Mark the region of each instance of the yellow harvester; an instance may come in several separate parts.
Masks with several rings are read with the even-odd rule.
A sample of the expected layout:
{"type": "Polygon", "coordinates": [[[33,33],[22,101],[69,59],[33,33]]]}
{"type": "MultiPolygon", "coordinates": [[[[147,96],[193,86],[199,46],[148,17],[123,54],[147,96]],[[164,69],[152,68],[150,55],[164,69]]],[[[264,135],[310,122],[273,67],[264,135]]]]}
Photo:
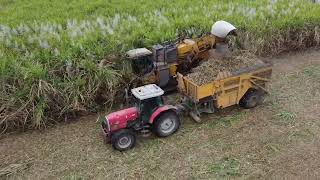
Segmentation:
{"type": "Polygon", "coordinates": [[[131,50],[126,53],[127,58],[131,61],[133,72],[141,78],[144,84],[154,83],[164,88],[175,88],[177,84],[176,79],[177,73],[186,73],[200,62],[209,58],[209,50],[216,48],[217,43],[224,43],[227,36],[236,34],[236,28],[228,22],[222,21],[217,21],[212,27],[211,33],[202,36],[198,38],[180,40],[173,42],[155,45],[150,50],[146,48],[140,48],[131,50]]]}

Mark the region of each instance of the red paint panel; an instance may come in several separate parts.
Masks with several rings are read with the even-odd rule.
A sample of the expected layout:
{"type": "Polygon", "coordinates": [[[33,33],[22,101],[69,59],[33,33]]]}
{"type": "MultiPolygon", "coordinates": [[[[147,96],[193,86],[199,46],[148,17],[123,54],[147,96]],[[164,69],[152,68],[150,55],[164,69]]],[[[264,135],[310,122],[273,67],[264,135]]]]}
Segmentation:
{"type": "Polygon", "coordinates": [[[178,109],[174,106],[170,105],[166,105],[161,107],[160,107],[154,112],[153,113],[150,118],[149,122],[152,124],[156,117],[161,114],[161,113],[170,109],[174,110],[178,109]]]}
{"type": "Polygon", "coordinates": [[[132,108],[125,109],[111,113],[110,114],[106,116],[110,125],[110,130],[111,132],[120,129],[126,128],[127,124],[128,121],[132,121],[138,118],[139,114],[138,113],[138,109],[135,107],[130,107],[132,108]]]}

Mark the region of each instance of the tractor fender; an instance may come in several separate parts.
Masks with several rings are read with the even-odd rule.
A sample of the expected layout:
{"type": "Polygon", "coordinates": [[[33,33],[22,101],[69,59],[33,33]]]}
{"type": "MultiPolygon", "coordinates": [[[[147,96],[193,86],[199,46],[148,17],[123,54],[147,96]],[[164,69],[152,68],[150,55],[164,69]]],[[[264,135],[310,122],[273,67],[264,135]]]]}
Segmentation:
{"type": "Polygon", "coordinates": [[[149,123],[152,124],[157,117],[162,113],[169,110],[177,111],[177,107],[176,107],[172,105],[164,105],[166,106],[162,106],[158,108],[157,109],[157,110],[153,112],[149,120],[149,123]]]}

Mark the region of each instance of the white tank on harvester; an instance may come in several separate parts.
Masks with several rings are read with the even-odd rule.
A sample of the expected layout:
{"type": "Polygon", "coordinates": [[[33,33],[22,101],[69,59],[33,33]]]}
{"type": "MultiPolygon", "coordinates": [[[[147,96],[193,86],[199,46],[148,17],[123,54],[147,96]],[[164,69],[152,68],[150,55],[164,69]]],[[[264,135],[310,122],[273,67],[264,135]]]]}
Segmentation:
{"type": "MultiPolygon", "coordinates": [[[[211,33],[217,37],[224,39],[229,35],[231,34],[236,35],[236,31],[235,33],[236,28],[231,24],[225,21],[218,21],[212,25],[211,33]]],[[[213,49],[209,50],[210,55],[208,56],[218,59],[222,59],[226,57],[231,56],[231,52],[229,48],[228,49],[228,45],[225,41],[221,41],[216,43],[216,47],[213,49]]]]}
{"type": "Polygon", "coordinates": [[[231,33],[235,33],[236,28],[231,24],[225,21],[219,21],[215,22],[212,26],[211,33],[212,34],[217,37],[224,39],[225,38],[231,33]]]}

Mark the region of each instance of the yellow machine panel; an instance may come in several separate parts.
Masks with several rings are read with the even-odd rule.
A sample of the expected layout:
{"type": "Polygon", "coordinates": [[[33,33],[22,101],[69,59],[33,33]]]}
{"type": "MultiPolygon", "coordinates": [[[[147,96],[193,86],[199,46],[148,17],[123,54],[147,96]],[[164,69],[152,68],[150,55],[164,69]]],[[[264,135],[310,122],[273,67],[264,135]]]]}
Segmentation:
{"type": "Polygon", "coordinates": [[[177,45],[178,55],[178,59],[179,64],[182,63],[189,58],[190,61],[197,60],[200,58],[206,58],[205,54],[208,54],[208,50],[212,49],[214,47],[215,43],[215,37],[211,35],[207,35],[200,38],[194,40],[190,39],[186,39],[177,45]]]}
{"type": "Polygon", "coordinates": [[[169,68],[170,76],[175,77],[177,74],[177,63],[173,63],[175,64],[170,64],[169,68]]]}

